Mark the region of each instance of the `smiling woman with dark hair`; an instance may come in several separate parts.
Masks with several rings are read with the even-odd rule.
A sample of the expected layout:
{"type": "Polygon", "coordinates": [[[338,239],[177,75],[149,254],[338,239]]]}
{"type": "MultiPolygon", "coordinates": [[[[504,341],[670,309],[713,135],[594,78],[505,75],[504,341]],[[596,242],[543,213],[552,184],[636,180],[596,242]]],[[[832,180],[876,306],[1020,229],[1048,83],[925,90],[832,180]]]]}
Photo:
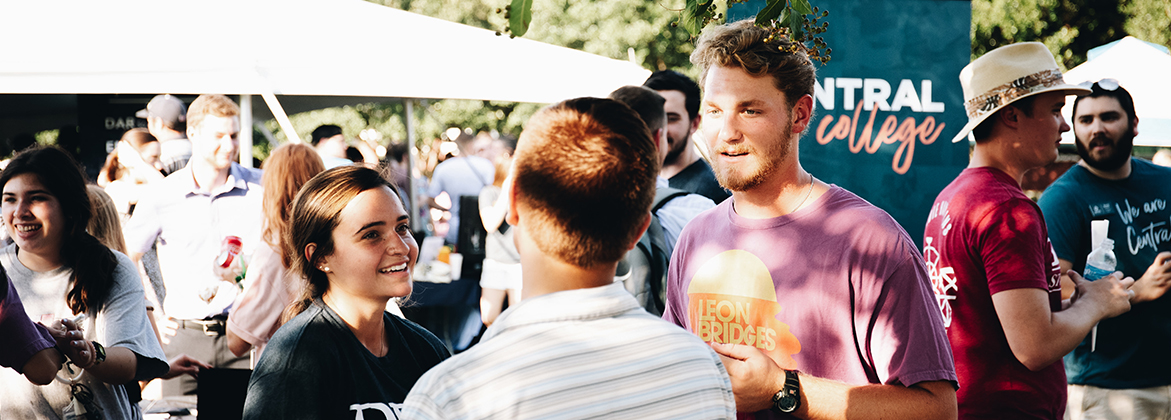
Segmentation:
{"type": "Polygon", "coordinates": [[[418,255],[418,247],[409,229],[409,217],[387,181],[375,171],[361,166],[341,166],[322,173],[310,180],[294,199],[286,233],[281,238],[284,254],[291,258],[290,271],[305,280],[301,296],[288,309],[284,318],[290,318],[271,338],[249,383],[244,419],[325,418],[362,418],[361,410],[381,411],[386,418],[395,418],[408,391],[424,372],[450,356],[447,350],[434,335],[414,323],[384,311],[389,299],[409,295],[412,290],[411,273],[418,255]]]}
{"type": "Polygon", "coordinates": [[[9,371],[0,371],[0,406],[4,407],[4,418],[64,418],[73,396],[89,393],[91,398],[78,398],[87,411],[101,410],[104,419],[141,418],[138,407],[130,402],[123,385],[131,381],[151,379],[167,373],[168,366],[148,321],[141,282],[136,268],[127,256],[106,247],[86,231],[88,221],[93,217],[93,210],[80,169],[70,156],[56,148],[34,148],[18,154],[0,176],[3,222],[14,243],[0,250],[0,260],[20,295],[28,316],[54,327],[62,324],[61,319],[86,314],[82,327],[94,357],[77,362],[82,372],[62,370],[57,376],[75,380],[75,387],[67,381],[59,381],[48,386],[32,388],[28,381],[9,371]]]}

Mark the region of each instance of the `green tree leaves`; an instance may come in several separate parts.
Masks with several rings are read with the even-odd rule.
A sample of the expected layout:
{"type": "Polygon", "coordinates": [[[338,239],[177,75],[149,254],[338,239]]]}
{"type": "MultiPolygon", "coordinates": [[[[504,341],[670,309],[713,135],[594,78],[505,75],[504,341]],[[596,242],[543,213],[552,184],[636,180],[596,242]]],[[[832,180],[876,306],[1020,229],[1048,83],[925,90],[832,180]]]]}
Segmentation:
{"type": "Polygon", "coordinates": [[[1171,1],[1163,0],[1132,0],[1123,4],[1122,9],[1130,17],[1122,27],[1126,32],[1142,40],[1166,46],[1171,46],[1171,1]]]}
{"type": "Polygon", "coordinates": [[[510,7],[508,19],[509,19],[509,31],[512,36],[523,36],[528,30],[528,28],[532,22],[532,12],[533,0],[512,0],[510,7]]]}
{"type": "MultiPolygon", "coordinates": [[[[792,34],[801,34],[803,25],[802,16],[814,13],[809,0],[767,0],[767,6],[757,15],[756,24],[763,26],[770,26],[774,23],[781,27],[789,27],[792,34]]],[[[680,12],[680,17],[675,26],[683,28],[692,36],[698,36],[702,29],[710,23],[723,17],[717,11],[716,0],[686,0],[684,7],[680,12]]],[[[513,0],[507,11],[506,16],[509,20],[509,26],[505,27],[503,32],[515,36],[523,36],[528,30],[531,23],[531,16],[532,0],[513,0]]],[[[737,0],[723,0],[728,4],[737,0]]]]}
{"type": "Polygon", "coordinates": [[[1055,55],[1059,64],[1066,69],[1074,67],[1085,61],[1089,49],[1132,35],[1149,42],[1167,45],[1171,40],[1171,3],[1166,0],[1133,0],[1120,2],[1116,0],[972,0],[972,59],[998,47],[1016,42],[1035,41],[1044,43],[1055,55]]]}
{"type": "MultiPolygon", "coordinates": [[[[685,5],[683,0],[616,0],[594,1],[568,0],[529,0],[531,15],[524,38],[575,49],[615,59],[627,60],[633,55],[635,64],[652,70],[675,69],[696,78],[698,72],[690,66],[689,57],[695,46],[686,30],[671,25],[685,5]]],[[[415,130],[421,142],[437,136],[446,128],[454,126],[519,135],[523,123],[543,105],[471,100],[429,100],[415,102],[415,130]]],[[[372,2],[475,27],[496,30],[514,26],[512,21],[521,14],[511,0],[367,0],[372,2]]],[[[406,137],[402,122],[403,107],[400,101],[387,105],[376,105],[370,114],[371,126],[381,132],[385,138],[400,139],[406,137]],[[395,122],[382,124],[388,118],[395,122]]],[[[506,67],[510,64],[505,56],[493,61],[471,62],[454,56],[442,63],[424,62],[415,57],[404,57],[403,65],[427,66],[442,65],[460,66],[470,73],[491,67],[506,67]]],[[[533,83],[576,83],[549,73],[548,79],[533,83]]],[[[401,41],[376,39],[354,41],[379,43],[401,41]]]]}
{"type": "Polygon", "coordinates": [[[809,14],[813,13],[812,8],[808,0],[791,0],[791,8],[799,14],[809,14]]]}
{"type": "Polygon", "coordinates": [[[757,25],[765,25],[775,20],[786,21],[788,20],[788,8],[785,1],[773,1],[767,3],[765,7],[756,15],[756,19],[755,21],[757,25]]]}
{"type": "Polygon", "coordinates": [[[698,35],[704,26],[716,17],[716,15],[713,9],[714,3],[712,0],[687,0],[684,10],[682,10],[678,25],[684,29],[693,36],[698,35]]]}

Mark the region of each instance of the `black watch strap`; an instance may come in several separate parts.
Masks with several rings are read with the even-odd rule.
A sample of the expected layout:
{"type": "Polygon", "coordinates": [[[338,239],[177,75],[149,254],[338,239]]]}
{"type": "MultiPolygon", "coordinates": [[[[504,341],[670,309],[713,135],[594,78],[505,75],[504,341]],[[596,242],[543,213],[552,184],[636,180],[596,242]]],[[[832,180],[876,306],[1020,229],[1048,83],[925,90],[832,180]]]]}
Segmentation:
{"type": "Polygon", "coordinates": [[[800,406],[800,391],[799,370],[785,370],[786,378],[782,389],[775,394],[772,399],[772,411],[780,413],[794,413],[800,406]]]}
{"type": "Polygon", "coordinates": [[[94,348],[94,357],[95,357],[93,365],[96,365],[105,361],[107,355],[104,347],[99,342],[95,341],[91,341],[94,348]]]}

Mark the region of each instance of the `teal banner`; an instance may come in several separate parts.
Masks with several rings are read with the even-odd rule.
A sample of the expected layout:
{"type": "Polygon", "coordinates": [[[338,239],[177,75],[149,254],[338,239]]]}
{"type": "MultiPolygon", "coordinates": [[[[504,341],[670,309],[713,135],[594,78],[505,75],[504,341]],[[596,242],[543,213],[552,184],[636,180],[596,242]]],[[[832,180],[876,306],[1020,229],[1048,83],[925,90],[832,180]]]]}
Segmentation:
{"type": "MultiPolygon", "coordinates": [[[[831,62],[818,68],[813,122],[799,142],[800,160],[804,168],[822,180],[851,191],[891,214],[920,246],[927,215],[938,193],[968,165],[969,142],[951,143],[952,138],[967,121],[958,74],[970,60],[970,1],[940,0],[875,0],[869,1],[811,0],[812,5],[829,12],[829,30],[821,35],[832,49],[831,62]]],[[[764,0],[750,0],[732,5],[727,12],[728,22],[751,18],[765,5],[764,0]]]]}

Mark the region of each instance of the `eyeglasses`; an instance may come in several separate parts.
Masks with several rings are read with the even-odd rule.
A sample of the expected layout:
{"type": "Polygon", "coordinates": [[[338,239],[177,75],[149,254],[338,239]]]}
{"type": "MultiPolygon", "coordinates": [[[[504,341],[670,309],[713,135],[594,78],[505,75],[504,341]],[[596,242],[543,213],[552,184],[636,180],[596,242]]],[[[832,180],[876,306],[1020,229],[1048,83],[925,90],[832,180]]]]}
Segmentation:
{"type": "Polygon", "coordinates": [[[1115,91],[1120,87],[1120,83],[1115,79],[1109,78],[1105,78],[1096,82],[1086,81],[1078,84],[1078,86],[1086,89],[1093,90],[1093,86],[1096,85],[1103,90],[1108,91],[1115,91]]]}

